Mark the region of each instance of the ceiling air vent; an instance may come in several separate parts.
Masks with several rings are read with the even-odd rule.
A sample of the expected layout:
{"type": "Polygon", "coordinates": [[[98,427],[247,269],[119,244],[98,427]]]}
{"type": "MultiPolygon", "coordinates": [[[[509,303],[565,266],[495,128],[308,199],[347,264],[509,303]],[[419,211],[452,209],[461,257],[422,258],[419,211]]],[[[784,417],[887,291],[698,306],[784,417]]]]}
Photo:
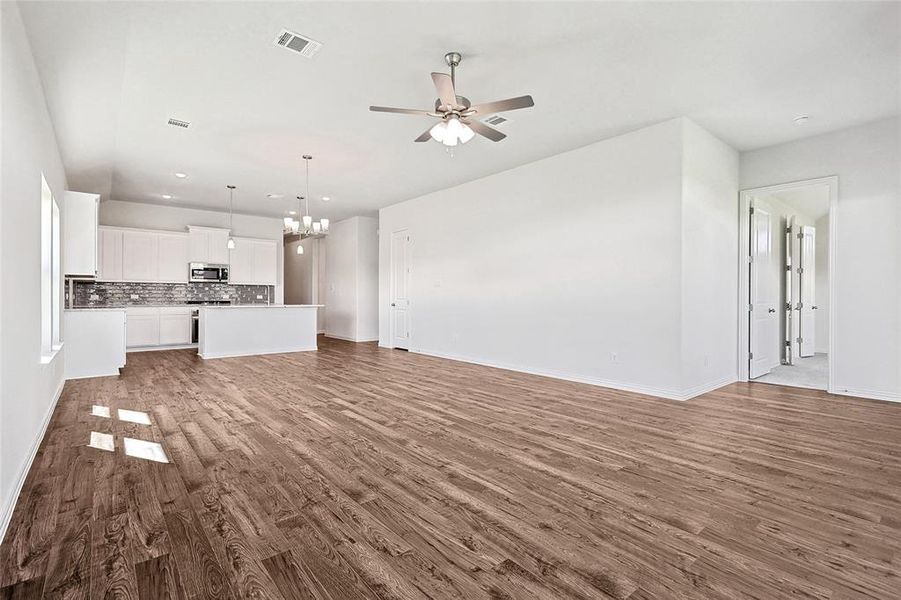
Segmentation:
{"type": "Polygon", "coordinates": [[[173,118],[168,119],[168,125],[183,128],[188,128],[190,124],[189,122],[173,118]]]}
{"type": "Polygon", "coordinates": [[[275,40],[274,44],[296,52],[308,58],[312,57],[317,51],[321,48],[322,44],[316,41],[285,29],[281,33],[275,40]]]}
{"type": "Polygon", "coordinates": [[[493,115],[481,120],[482,122],[495,127],[501,125],[510,121],[511,120],[503,116],[497,115],[493,115]]]}

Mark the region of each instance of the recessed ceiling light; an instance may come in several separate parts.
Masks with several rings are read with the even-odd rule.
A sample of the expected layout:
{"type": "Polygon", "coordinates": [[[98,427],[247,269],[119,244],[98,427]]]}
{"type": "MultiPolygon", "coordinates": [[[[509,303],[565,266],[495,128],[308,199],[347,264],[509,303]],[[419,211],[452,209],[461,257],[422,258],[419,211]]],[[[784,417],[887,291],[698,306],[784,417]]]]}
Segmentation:
{"type": "Polygon", "coordinates": [[[175,175],[175,177],[180,178],[185,178],[188,176],[184,173],[180,172],[176,172],[175,175]]]}
{"type": "Polygon", "coordinates": [[[271,194],[267,194],[267,198],[272,199],[276,199],[281,198],[284,196],[281,194],[269,193],[271,194]]]}
{"type": "Polygon", "coordinates": [[[797,125],[802,125],[806,124],[809,120],[809,116],[807,115],[798,115],[798,116],[794,118],[794,123],[797,125]]]}
{"type": "Polygon", "coordinates": [[[163,194],[160,196],[164,199],[168,199],[167,200],[172,198],[172,196],[168,194],[163,194]]]}
{"type": "Polygon", "coordinates": [[[330,199],[330,197],[326,196],[322,196],[321,200],[324,201],[329,201],[330,199]]]}

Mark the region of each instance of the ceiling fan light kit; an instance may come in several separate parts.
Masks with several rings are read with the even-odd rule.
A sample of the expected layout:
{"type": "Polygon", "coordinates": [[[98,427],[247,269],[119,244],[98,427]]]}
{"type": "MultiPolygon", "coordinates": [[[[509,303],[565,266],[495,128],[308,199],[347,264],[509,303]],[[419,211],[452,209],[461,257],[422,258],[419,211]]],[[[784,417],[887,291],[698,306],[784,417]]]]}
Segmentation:
{"type": "Polygon", "coordinates": [[[424,142],[430,139],[451,147],[467,143],[477,134],[495,142],[501,141],[506,135],[478,119],[491,114],[535,106],[533,99],[528,95],[497,101],[474,105],[465,97],[457,95],[455,78],[456,70],[462,59],[462,55],[457,52],[450,52],[445,55],[445,61],[450,68],[450,74],[432,72],[431,76],[438,95],[434,111],[377,106],[370,106],[370,111],[427,116],[442,119],[439,123],[435,124],[413,141],[424,142]]]}

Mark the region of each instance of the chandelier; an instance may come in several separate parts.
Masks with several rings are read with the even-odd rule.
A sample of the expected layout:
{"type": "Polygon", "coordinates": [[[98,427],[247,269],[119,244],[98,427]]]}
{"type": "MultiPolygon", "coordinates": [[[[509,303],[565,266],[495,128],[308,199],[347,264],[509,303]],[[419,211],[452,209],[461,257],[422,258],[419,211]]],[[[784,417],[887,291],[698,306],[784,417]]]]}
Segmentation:
{"type": "MultiPolygon", "coordinates": [[[[302,155],[305,162],[306,178],[306,196],[297,196],[298,204],[298,212],[302,215],[300,220],[296,220],[291,217],[284,217],[285,231],[294,234],[299,234],[301,239],[309,237],[320,237],[329,233],[329,220],[323,217],[318,221],[314,221],[309,210],[309,164],[313,157],[310,155],[302,155]]],[[[298,254],[302,254],[303,250],[302,246],[298,244],[297,251],[298,254]]]]}

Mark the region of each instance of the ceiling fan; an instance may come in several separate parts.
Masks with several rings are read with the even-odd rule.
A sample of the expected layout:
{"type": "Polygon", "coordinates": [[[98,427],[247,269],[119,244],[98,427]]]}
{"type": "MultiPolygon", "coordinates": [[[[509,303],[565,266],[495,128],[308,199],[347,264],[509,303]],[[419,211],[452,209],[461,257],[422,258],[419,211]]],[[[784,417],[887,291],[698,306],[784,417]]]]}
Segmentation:
{"type": "Polygon", "coordinates": [[[455,146],[459,143],[467,143],[476,133],[497,143],[507,136],[478,119],[496,113],[535,106],[532,97],[528,95],[491,102],[474,105],[465,97],[457,95],[455,88],[455,71],[463,56],[457,52],[450,52],[445,55],[445,61],[450,68],[450,74],[433,72],[431,76],[439,96],[435,103],[434,111],[377,106],[370,106],[370,111],[430,116],[440,118],[440,122],[432,126],[413,141],[423,142],[433,139],[447,146],[455,146]]]}

